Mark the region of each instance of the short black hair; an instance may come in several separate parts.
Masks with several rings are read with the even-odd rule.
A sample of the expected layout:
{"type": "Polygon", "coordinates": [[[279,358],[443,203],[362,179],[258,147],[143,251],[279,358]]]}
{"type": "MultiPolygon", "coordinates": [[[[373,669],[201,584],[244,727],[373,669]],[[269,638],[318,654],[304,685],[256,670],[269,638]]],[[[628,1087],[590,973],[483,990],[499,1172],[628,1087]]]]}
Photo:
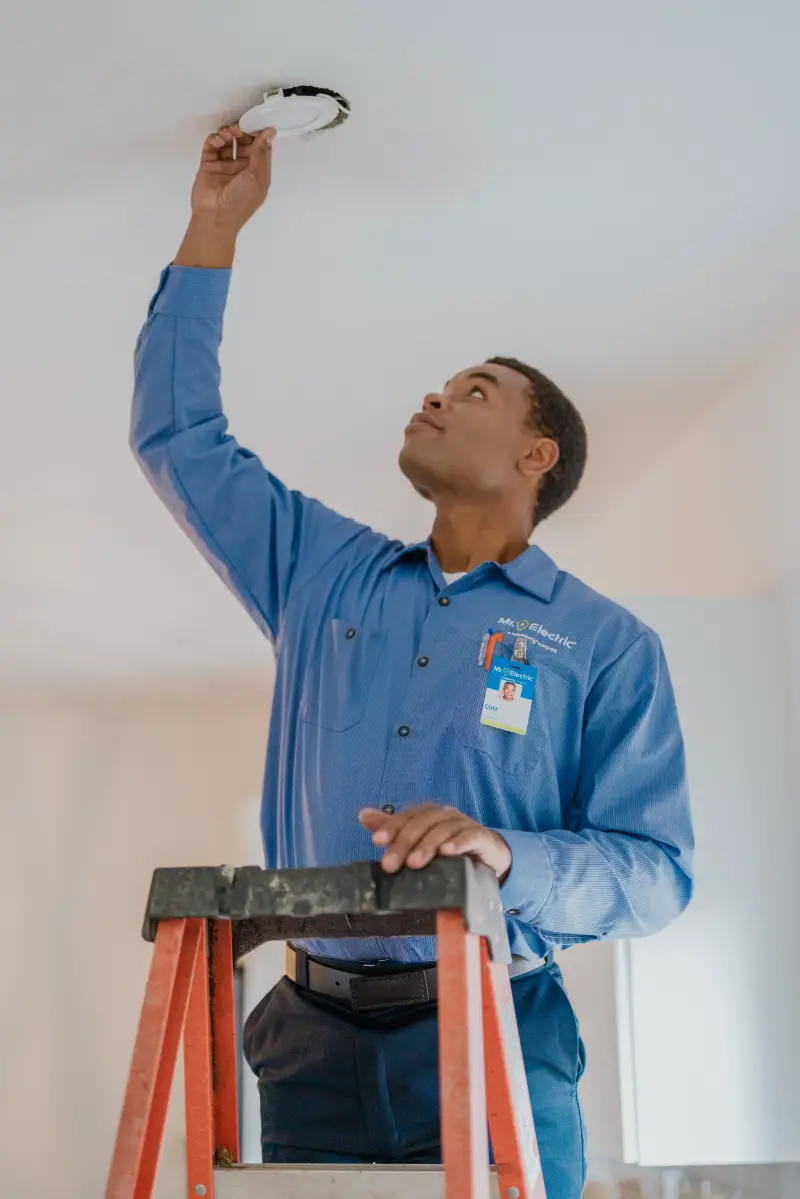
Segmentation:
{"type": "Polygon", "coordinates": [[[539,371],[515,358],[493,357],[487,360],[487,365],[499,365],[516,371],[528,380],[532,396],[531,422],[540,433],[556,442],[560,452],[559,460],[551,471],[546,475],[539,491],[534,518],[537,524],[562,507],[577,490],[585,469],[588,451],[587,431],[582,417],[574,405],[552,381],[539,371]]]}

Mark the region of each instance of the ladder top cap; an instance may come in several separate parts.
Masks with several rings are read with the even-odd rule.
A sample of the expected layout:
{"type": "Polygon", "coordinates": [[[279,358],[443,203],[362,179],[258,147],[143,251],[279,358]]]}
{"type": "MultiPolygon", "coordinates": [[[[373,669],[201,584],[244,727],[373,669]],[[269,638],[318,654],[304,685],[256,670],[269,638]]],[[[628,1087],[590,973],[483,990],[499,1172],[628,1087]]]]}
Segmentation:
{"type": "Polygon", "coordinates": [[[272,870],[256,867],[167,867],[154,870],[143,928],[144,939],[153,941],[158,920],[180,918],[229,919],[234,922],[234,948],[237,958],[263,941],[325,937],[420,935],[434,933],[438,911],[462,911],[467,929],[487,938],[493,961],[509,962],[511,958],[497,879],[492,870],[465,857],[437,858],[422,870],[403,869],[396,874],[387,874],[376,861],[358,862],[336,867],[272,870]]]}

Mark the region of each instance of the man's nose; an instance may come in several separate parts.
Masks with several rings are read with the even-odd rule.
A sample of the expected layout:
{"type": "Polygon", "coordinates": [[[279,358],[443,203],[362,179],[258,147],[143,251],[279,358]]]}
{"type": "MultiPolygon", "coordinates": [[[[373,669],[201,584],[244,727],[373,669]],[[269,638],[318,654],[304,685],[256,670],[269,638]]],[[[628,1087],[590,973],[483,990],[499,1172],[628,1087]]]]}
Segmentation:
{"type": "Polygon", "coordinates": [[[447,401],[447,397],[441,393],[428,393],[423,400],[423,411],[440,411],[445,405],[447,401]]]}

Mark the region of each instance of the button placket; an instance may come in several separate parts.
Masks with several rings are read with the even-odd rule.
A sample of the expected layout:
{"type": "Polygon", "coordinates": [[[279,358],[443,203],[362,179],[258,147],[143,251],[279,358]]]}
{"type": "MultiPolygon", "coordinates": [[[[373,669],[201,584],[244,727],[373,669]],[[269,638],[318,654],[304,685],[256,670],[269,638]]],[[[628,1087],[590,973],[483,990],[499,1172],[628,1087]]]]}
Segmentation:
{"type": "MultiPolygon", "coordinates": [[[[407,768],[407,749],[401,747],[399,742],[405,743],[412,735],[412,728],[407,722],[394,727],[397,739],[389,752],[383,784],[381,788],[384,795],[393,793],[396,789],[396,784],[401,783],[404,772],[407,768]]],[[[420,675],[416,686],[417,670],[412,667],[405,692],[400,698],[400,712],[413,717],[416,710],[414,702],[419,693],[419,688],[423,687],[422,695],[428,693],[428,683],[435,685],[436,681],[434,677],[420,675]]],[[[436,605],[429,610],[420,633],[420,641],[424,644],[430,640],[437,641],[437,626],[436,605]]],[[[428,654],[420,653],[413,660],[415,667],[422,670],[431,665],[431,659],[428,654]]],[[[452,605],[449,596],[439,596],[438,606],[448,608],[452,605]]],[[[389,803],[381,806],[381,810],[388,815],[395,814],[395,806],[389,803]]],[[[421,735],[424,741],[426,730],[423,728],[421,735]]],[[[451,619],[448,613],[448,626],[451,619]]]]}

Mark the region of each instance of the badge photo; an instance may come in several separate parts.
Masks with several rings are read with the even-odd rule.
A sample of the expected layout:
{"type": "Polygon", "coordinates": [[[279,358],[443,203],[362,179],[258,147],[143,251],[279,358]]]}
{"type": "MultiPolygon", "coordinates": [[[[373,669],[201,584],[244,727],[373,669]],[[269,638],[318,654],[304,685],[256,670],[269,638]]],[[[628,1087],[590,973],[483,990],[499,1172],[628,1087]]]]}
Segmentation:
{"type": "Polygon", "coordinates": [[[481,724],[523,735],[527,732],[538,672],[535,666],[515,666],[506,661],[493,663],[490,669],[481,718],[481,724]]]}

